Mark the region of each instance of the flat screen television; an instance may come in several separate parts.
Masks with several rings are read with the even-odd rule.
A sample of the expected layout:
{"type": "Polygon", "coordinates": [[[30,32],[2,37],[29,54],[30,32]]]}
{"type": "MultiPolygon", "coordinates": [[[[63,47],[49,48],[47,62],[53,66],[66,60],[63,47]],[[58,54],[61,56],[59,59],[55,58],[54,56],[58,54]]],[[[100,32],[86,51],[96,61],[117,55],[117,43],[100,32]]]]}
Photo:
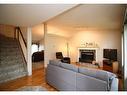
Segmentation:
{"type": "Polygon", "coordinates": [[[113,61],[117,61],[117,49],[103,49],[103,58],[105,58],[113,61]]]}

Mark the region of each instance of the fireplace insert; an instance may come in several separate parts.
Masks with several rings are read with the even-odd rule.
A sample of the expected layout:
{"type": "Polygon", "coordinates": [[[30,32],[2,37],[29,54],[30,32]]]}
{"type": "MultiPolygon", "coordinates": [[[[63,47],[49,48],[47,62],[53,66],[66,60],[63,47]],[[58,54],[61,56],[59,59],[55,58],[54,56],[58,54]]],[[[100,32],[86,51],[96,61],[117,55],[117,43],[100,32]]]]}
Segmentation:
{"type": "Polygon", "coordinates": [[[95,50],[82,50],[84,51],[80,51],[79,63],[80,62],[92,63],[93,60],[95,60],[95,50]]]}

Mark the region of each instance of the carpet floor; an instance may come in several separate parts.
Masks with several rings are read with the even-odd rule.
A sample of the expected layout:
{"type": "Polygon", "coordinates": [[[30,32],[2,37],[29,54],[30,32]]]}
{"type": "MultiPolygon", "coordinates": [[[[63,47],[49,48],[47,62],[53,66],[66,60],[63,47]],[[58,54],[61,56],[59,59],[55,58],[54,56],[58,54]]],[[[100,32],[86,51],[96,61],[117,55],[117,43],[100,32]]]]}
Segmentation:
{"type": "Polygon", "coordinates": [[[18,91],[47,91],[47,89],[42,87],[43,86],[24,86],[15,90],[18,91]]]}

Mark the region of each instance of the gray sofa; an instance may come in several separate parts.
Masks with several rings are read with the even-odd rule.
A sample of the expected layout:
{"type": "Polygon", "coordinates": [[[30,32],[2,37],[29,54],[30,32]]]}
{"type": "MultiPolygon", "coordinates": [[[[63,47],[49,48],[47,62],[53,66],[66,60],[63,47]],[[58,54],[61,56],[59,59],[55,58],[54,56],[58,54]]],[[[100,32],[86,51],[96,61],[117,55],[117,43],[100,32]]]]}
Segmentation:
{"type": "Polygon", "coordinates": [[[63,91],[117,91],[118,89],[118,79],[117,79],[115,74],[106,71],[94,69],[90,69],[82,67],[78,67],[71,64],[69,64],[63,63],[57,60],[50,60],[50,61],[46,70],[46,82],[50,85],[54,87],[58,90],[63,91]]]}

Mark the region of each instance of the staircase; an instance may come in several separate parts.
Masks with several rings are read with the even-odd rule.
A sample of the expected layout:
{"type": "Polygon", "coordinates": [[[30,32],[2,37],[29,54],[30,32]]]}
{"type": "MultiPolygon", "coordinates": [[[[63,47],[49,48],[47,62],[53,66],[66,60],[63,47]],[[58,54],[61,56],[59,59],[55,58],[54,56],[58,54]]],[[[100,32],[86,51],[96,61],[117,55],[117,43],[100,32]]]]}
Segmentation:
{"type": "Polygon", "coordinates": [[[6,82],[14,79],[22,77],[27,75],[27,72],[25,60],[24,60],[20,46],[17,40],[16,39],[7,37],[0,34],[0,83],[6,82]]]}

